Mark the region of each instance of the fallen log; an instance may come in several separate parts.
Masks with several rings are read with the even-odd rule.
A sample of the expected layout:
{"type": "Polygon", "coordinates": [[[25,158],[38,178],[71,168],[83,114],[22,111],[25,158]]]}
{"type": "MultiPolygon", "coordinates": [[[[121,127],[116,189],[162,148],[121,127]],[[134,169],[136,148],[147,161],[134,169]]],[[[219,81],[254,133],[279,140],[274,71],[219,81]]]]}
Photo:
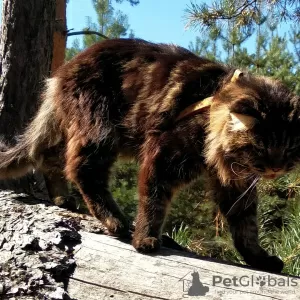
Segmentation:
{"type": "Polygon", "coordinates": [[[261,272],[247,267],[214,261],[183,250],[172,239],[164,238],[164,244],[177,250],[164,247],[157,254],[145,255],[137,253],[128,241],[124,241],[105,235],[105,228],[96,220],[90,216],[73,213],[25,195],[8,192],[0,192],[0,294],[3,299],[72,299],[76,300],[117,299],[183,299],[191,297],[191,299],[259,299],[300,299],[300,279],[295,277],[261,272]]]}

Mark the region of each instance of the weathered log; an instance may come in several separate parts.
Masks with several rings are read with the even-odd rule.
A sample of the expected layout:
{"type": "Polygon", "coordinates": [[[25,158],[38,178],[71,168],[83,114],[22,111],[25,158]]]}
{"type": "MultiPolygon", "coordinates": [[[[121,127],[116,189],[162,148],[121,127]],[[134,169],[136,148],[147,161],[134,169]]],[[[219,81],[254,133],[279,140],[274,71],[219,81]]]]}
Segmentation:
{"type": "Polygon", "coordinates": [[[74,215],[47,202],[43,202],[33,199],[24,194],[17,194],[8,191],[0,193],[0,290],[5,295],[9,297],[17,296],[18,297],[27,296],[23,299],[68,299],[65,289],[69,278],[77,265],[73,257],[73,253],[81,243],[81,234],[77,231],[84,228],[93,232],[103,232],[104,228],[96,220],[91,217],[78,214],[74,215]]]}
{"type": "MultiPolygon", "coordinates": [[[[186,298],[219,300],[236,299],[266,300],[271,299],[299,299],[300,291],[300,278],[271,274],[244,267],[216,261],[198,256],[192,253],[164,248],[154,255],[143,255],[136,252],[128,241],[123,241],[103,234],[106,230],[99,222],[90,216],[72,213],[48,203],[33,199],[23,194],[16,194],[12,192],[0,192],[0,300],[2,289],[3,298],[28,299],[75,299],[79,300],[110,299],[180,299],[186,298]],[[242,286],[248,282],[250,286],[242,286]]],[[[174,245],[167,240],[173,248],[174,245]]]]}
{"type": "Polygon", "coordinates": [[[226,300],[232,299],[245,300],[259,300],[284,299],[295,300],[300,298],[300,279],[281,275],[271,274],[235,265],[227,264],[202,258],[193,254],[164,248],[156,255],[144,255],[136,253],[130,245],[103,235],[97,235],[80,231],[82,239],[80,249],[75,253],[74,257],[77,266],[74,273],[69,281],[68,291],[71,298],[92,300],[101,299],[182,299],[186,298],[195,299],[226,300]],[[237,277],[236,286],[233,281],[233,277],[237,277]],[[297,286],[286,286],[293,283],[297,286]],[[249,286],[242,286],[249,282],[249,286]]]}

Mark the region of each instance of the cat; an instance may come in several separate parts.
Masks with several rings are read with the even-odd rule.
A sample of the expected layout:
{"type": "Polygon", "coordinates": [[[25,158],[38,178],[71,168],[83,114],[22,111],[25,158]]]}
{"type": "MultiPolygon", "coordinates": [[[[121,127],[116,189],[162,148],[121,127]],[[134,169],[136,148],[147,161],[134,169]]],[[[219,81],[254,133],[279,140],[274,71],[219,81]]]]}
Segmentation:
{"type": "Polygon", "coordinates": [[[139,200],[135,231],[131,242],[137,251],[146,253],[158,250],[160,246],[162,228],[173,196],[182,187],[197,179],[201,173],[206,175],[210,184],[211,195],[228,221],[235,246],[246,262],[253,267],[268,271],[281,272],[284,263],[276,256],[271,256],[259,245],[258,236],[256,182],[262,177],[271,179],[290,171],[299,162],[300,138],[300,98],[293,94],[280,82],[266,77],[256,76],[198,56],[180,46],[152,43],[137,39],[113,39],[103,41],[90,47],[59,68],[46,83],[39,110],[15,146],[0,153],[0,179],[20,177],[34,168],[44,173],[51,197],[58,203],[67,196],[67,181],[74,183],[78,188],[91,214],[102,222],[112,234],[125,235],[129,232],[129,224],[110,193],[108,184],[110,169],[119,156],[134,157],[139,163],[138,186],[139,200]]]}

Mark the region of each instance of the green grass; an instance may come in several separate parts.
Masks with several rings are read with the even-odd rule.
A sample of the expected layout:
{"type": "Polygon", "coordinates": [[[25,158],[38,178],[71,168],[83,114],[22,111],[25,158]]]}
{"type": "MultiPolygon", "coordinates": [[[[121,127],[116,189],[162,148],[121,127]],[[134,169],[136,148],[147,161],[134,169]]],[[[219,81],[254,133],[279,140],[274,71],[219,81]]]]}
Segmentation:
{"type": "Polygon", "coordinates": [[[284,272],[289,274],[296,275],[300,275],[300,207],[300,200],[298,195],[297,197],[289,200],[283,214],[283,223],[282,227],[277,229],[271,230],[262,228],[260,236],[261,236],[261,243],[264,248],[270,253],[278,256],[285,262],[284,272]]]}
{"type": "Polygon", "coordinates": [[[167,233],[165,233],[169,236],[180,245],[183,247],[190,248],[190,245],[193,239],[190,231],[188,226],[183,224],[183,221],[178,228],[176,226],[172,229],[171,234],[167,233]]]}

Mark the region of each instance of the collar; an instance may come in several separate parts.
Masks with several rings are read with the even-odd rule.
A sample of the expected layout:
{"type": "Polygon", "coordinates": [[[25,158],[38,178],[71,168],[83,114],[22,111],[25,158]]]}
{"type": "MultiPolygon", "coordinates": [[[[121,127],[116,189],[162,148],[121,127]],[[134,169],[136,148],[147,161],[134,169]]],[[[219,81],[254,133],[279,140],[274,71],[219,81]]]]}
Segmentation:
{"type": "MultiPolygon", "coordinates": [[[[179,115],[176,120],[176,122],[186,117],[191,116],[208,109],[211,107],[213,96],[211,96],[197,102],[189,106],[182,111],[179,115]]],[[[232,82],[236,82],[239,78],[243,76],[244,74],[241,70],[237,69],[234,72],[232,77],[230,81],[232,82]]]]}
{"type": "Polygon", "coordinates": [[[182,119],[199,113],[210,108],[211,104],[212,104],[213,96],[210,96],[195,103],[189,106],[182,111],[176,119],[176,122],[182,119]]]}

